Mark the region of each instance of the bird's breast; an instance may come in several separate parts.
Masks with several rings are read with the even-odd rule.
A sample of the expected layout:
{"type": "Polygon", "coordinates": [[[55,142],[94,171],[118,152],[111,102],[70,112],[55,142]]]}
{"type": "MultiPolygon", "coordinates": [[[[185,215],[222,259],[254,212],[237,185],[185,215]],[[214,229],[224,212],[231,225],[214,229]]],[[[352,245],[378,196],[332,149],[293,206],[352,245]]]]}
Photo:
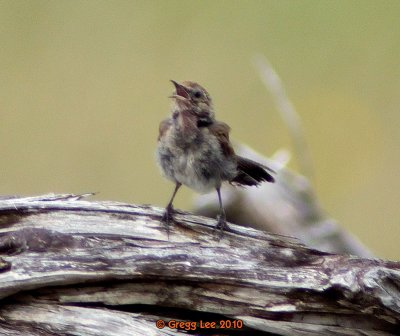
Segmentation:
{"type": "Polygon", "coordinates": [[[205,193],[219,186],[222,181],[232,179],[236,174],[236,163],[232,160],[228,160],[223,154],[218,141],[216,137],[209,133],[207,129],[202,129],[196,136],[190,139],[184,138],[179,133],[170,132],[159,142],[157,154],[159,165],[167,178],[176,182],[179,182],[201,193],[205,193]]]}

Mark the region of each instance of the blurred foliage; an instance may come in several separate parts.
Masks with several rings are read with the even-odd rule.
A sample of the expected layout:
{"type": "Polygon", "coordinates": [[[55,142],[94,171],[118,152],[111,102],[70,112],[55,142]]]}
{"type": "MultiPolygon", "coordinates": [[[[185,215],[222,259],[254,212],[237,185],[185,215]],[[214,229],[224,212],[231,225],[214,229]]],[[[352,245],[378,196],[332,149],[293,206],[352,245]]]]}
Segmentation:
{"type": "MultiPolygon", "coordinates": [[[[48,192],[76,192],[100,191],[98,198],[165,205],[174,186],[161,178],[153,161],[159,121],[168,114],[170,102],[167,97],[173,89],[168,80],[195,80],[204,85],[214,97],[218,118],[232,125],[234,139],[245,142],[266,155],[271,155],[277,148],[290,147],[289,135],[250,61],[256,53],[263,53],[273,64],[287,87],[289,95],[302,117],[316,172],[315,184],[322,206],[380,256],[395,259],[400,257],[399,237],[400,199],[399,149],[400,101],[400,1],[121,1],[4,1],[0,2],[1,79],[0,84],[0,128],[2,167],[0,194],[36,194],[48,192]]],[[[178,196],[176,206],[188,209],[191,202],[191,192],[185,189],[178,196]]]]}

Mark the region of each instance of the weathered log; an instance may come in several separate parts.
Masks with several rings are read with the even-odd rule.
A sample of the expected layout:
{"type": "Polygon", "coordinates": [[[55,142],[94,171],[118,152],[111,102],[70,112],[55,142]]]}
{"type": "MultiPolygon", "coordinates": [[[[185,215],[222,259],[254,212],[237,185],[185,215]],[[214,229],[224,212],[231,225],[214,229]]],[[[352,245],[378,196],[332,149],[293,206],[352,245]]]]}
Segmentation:
{"type": "Polygon", "coordinates": [[[156,320],[198,321],[193,331],[192,324],[182,324],[182,335],[187,328],[194,334],[232,334],[232,329],[202,329],[206,321],[243,321],[244,327],[236,325],[235,334],[312,335],[392,335],[398,333],[400,317],[400,263],[327,253],[306,247],[294,239],[230,224],[230,230],[221,239],[215,230],[215,220],[179,212],[168,237],[161,221],[162,209],[149,206],[139,206],[113,202],[90,202],[77,195],[48,195],[36,197],[0,199],[0,296],[2,303],[0,310],[0,335],[178,335],[176,328],[157,329],[156,320]]]}

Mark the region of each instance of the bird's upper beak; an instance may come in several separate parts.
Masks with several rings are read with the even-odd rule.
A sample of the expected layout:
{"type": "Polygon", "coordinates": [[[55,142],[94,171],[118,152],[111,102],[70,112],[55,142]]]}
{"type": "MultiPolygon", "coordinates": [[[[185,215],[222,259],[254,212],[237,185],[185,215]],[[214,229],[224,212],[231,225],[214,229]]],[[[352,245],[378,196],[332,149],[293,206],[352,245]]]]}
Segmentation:
{"type": "Polygon", "coordinates": [[[187,99],[191,98],[190,97],[185,86],[182,85],[173,80],[170,81],[174,84],[174,85],[176,89],[176,94],[175,94],[169,97],[174,98],[176,98],[181,97],[187,99]]]}

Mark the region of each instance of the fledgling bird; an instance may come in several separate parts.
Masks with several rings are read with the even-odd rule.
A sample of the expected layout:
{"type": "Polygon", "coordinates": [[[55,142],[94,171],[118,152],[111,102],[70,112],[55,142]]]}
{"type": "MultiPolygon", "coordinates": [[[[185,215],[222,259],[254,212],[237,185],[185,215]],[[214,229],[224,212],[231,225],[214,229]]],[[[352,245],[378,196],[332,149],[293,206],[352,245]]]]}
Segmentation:
{"type": "Polygon", "coordinates": [[[221,228],[221,235],[223,230],[228,228],[220,191],[221,184],[225,181],[235,185],[246,186],[257,186],[263,182],[274,182],[273,170],[261,164],[237,155],[235,153],[229,139],[230,128],[225,122],[216,121],[211,97],[203,87],[193,81],[186,81],[180,84],[172,80],[176,90],[171,97],[173,101],[171,116],[160,123],[157,150],[157,162],[166,178],[175,183],[175,189],[163,215],[163,220],[167,226],[167,232],[169,232],[169,225],[173,220],[173,201],[179,188],[183,184],[200,193],[206,193],[213,189],[217,191],[219,201],[220,211],[216,228],[221,228]]]}

